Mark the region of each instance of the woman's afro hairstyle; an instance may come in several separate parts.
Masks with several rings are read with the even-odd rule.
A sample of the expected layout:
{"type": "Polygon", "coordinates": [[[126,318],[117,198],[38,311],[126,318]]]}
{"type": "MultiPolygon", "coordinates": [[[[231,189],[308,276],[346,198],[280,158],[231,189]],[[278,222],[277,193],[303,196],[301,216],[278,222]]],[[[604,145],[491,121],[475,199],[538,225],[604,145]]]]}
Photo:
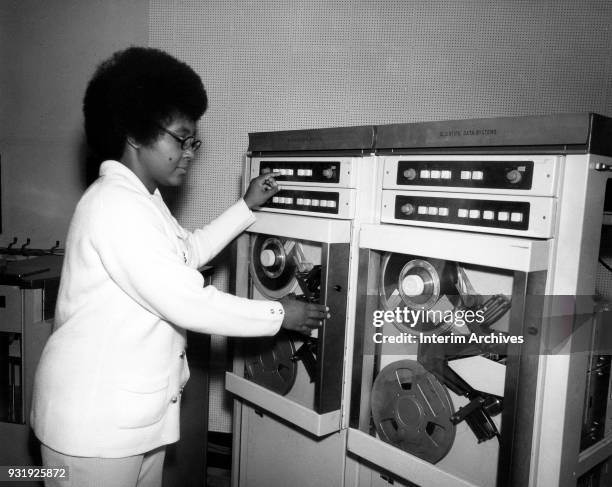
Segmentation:
{"type": "Polygon", "coordinates": [[[123,152],[128,135],[144,145],[154,142],[161,134],[160,126],[168,123],[176,116],[184,116],[194,121],[198,120],[207,109],[207,95],[200,78],[191,67],[162,51],[153,48],[132,47],[115,53],[98,67],[87,87],[83,105],[86,137],[90,148],[100,159],[119,159],[123,152]]]}

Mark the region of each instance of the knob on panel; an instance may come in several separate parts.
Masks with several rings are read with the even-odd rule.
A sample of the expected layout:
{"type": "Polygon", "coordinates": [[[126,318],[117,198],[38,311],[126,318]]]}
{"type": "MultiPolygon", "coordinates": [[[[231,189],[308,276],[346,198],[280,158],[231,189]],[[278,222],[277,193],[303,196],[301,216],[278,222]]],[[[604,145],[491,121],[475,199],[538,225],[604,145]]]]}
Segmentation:
{"type": "Polygon", "coordinates": [[[414,205],[410,204],[411,203],[407,203],[403,205],[402,206],[400,210],[404,215],[411,215],[414,213],[415,209],[414,205]]]}
{"type": "Polygon", "coordinates": [[[409,180],[413,180],[416,178],[417,174],[416,170],[414,168],[410,168],[403,171],[403,177],[409,180]]]}
{"type": "Polygon", "coordinates": [[[333,166],[323,170],[322,173],[325,178],[330,179],[334,177],[334,171],[335,173],[333,166]]]}
{"type": "Polygon", "coordinates": [[[512,184],[517,184],[522,180],[522,176],[521,172],[516,169],[515,169],[508,171],[506,174],[506,179],[512,184]]]}

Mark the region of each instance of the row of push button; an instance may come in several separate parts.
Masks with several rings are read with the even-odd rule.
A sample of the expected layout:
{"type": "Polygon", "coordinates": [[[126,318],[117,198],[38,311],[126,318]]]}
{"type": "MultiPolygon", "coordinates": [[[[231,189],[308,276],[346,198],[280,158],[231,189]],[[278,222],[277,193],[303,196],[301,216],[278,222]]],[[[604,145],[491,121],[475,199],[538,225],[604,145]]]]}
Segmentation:
{"type": "MultiPolygon", "coordinates": [[[[419,175],[421,179],[444,179],[448,180],[452,179],[452,171],[448,170],[428,170],[424,169],[420,171],[419,175]]],[[[463,180],[483,180],[484,176],[483,171],[476,170],[474,171],[460,171],[460,178],[463,180]]],[[[411,176],[415,173],[411,170],[409,170],[404,172],[405,177],[412,180],[411,176]]]]}
{"type": "MultiPolygon", "coordinates": [[[[458,209],[458,217],[461,218],[480,219],[481,218],[485,220],[496,220],[495,211],[487,210],[483,211],[475,209],[458,209]]],[[[509,221],[519,223],[523,221],[523,213],[517,212],[513,212],[499,211],[497,214],[497,221],[509,221]]]]}
{"type": "MultiPolygon", "coordinates": [[[[457,216],[461,218],[492,220],[496,219],[495,211],[487,210],[482,211],[477,209],[458,209],[457,216]]],[[[445,207],[418,206],[417,210],[418,214],[436,216],[449,216],[449,209],[445,207]]],[[[498,211],[497,214],[497,221],[509,221],[519,223],[523,221],[523,213],[517,212],[498,211]]]]}
{"type": "Polygon", "coordinates": [[[449,170],[424,170],[426,169],[420,171],[420,179],[452,179],[452,172],[449,170]]]}
{"type": "Polygon", "coordinates": [[[461,171],[460,176],[461,180],[483,180],[484,175],[482,171],[461,171]]]}
{"type": "MultiPolygon", "coordinates": [[[[278,168],[280,169],[275,169],[274,172],[276,172],[283,176],[293,176],[297,173],[297,176],[310,176],[314,175],[312,169],[296,169],[298,170],[290,169],[282,169],[278,168]]],[[[262,173],[268,173],[270,172],[269,168],[268,170],[262,170],[262,173]]]]}
{"type": "MultiPolygon", "coordinates": [[[[296,198],[295,201],[297,205],[312,206],[317,206],[324,207],[335,208],[337,204],[335,200],[324,200],[304,198],[296,198]]],[[[294,198],[288,197],[279,197],[275,196],[271,199],[273,203],[281,204],[285,204],[292,205],[294,202],[294,198]]]]}
{"type": "Polygon", "coordinates": [[[418,213],[424,215],[444,216],[448,216],[449,212],[448,208],[444,207],[433,207],[419,206],[417,210],[418,213]]]}

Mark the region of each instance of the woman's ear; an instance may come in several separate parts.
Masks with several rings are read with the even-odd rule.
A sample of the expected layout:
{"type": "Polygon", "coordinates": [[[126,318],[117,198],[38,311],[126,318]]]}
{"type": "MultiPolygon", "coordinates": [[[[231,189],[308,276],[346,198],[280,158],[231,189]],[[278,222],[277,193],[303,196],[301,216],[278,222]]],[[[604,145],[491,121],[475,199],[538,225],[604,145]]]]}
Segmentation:
{"type": "Polygon", "coordinates": [[[127,137],[126,141],[129,146],[135,149],[139,149],[140,148],[140,144],[139,144],[131,137],[127,137]]]}

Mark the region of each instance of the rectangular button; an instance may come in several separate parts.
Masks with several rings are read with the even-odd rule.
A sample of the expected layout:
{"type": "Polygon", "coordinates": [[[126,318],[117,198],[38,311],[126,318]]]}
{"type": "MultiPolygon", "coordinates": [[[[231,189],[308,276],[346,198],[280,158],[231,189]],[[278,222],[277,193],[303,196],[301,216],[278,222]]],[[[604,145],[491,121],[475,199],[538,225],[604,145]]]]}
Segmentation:
{"type": "Polygon", "coordinates": [[[297,203],[299,205],[303,205],[303,200],[304,202],[303,198],[297,198],[296,204],[297,203]]]}
{"type": "Polygon", "coordinates": [[[438,215],[441,216],[447,216],[449,215],[449,211],[448,208],[444,207],[440,207],[439,209],[438,207],[438,215]]]}
{"type": "Polygon", "coordinates": [[[467,180],[471,179],[471,172],[469,171],[461,171],[460,176],[462,180],[467,180]]]}
{"type": "Polygon", "coordinates": [[[305,169],[304,171],[304,175],[309,177],[312,176],[312,169],[305,169]]]}
{"type": "Polygon", "coordinates": [[[336,202],[333,200],[328,200],[327,205],[330,208],[335,208],[336,206],[336,202]]]}
{"type": "Polygon", "coordinates": [[[515,212],[511,213],[511,221],[514,222],[522,222],[523,218],[523,214],[518,212],[515,212]]]}
{"type": "Polygon", "coordinates": [[[442,170],[441,173],[441,178],[444,179],[451,179],[452,177],[452,172],[449,170],[442,170]]]}
{"type": "Polygon", "coordinates": [[[290,197],[286,197],[285,200],[285,204],[293,204],[294,199],[290,197]]]}
{"type": "Polygon", "coordinates": [[[467,218],[468,216],[468,210],[466,209],[458,209],[458,217],[461,218],[467,218]]]}
{"type": "Polygon", "coordinates": [[[302,176],[306,175],[303,173],[306,172],[302,169],[298,169],[297,172],[297,176],[302,176]]]}
{"type": "Polygon", "coordinates": [[[320,200],[320,206],[323,207],[327,207],[328,205],[328,201],[326,200],[320,200]]]}
{"type": "Polygon", "coordinates": [[[425,206],[419,206],[418,209],[418,214],[422,214],[424,215],[428,213],[428,208],[425,206]]]}
{"type": "Polygon", "coordinates": [[[274,196],[272,199],[272,202],[275,203],[279,203],[279,198],[278,196],[274,196]]]}
{"type": "Polygon", "coordinates": [[[501,221],[508,221],[509,217],[509,214],[510,213],[501,211],[502,212],[498,212],[498,220],[501,221]]]}
{"type": "Polygon", "coordinates": [[[434,215],[434,216],[438,214],[438,208],[436,207],[428,207],[428,215],[434,215]]]}
{"type": "Polygon", "coordinates": [[[480,218],[480,210],[475,209],[471,209],[470,211],[469,209],[469,218],[473,219],[477,219],[480,218]]]}
{"type": "Polygon", "coordinates": [[[303,204],[307,206],[310,206],[311,202],[311,200],[307,198],[306,197],[303,201],[303,204]]]}
{"type": "Polygon", "coordinates": [[[421,170],[420,173],[420,178],[425,179],[429,179],[430,177],[430,171],[428,170],[421,170]]]}
{"type": "Polygon", "coordinates": [[[319,206],[319,200],[317,199],[312,199],[311,201],[311,205],[314,206],[319,206]]]}
{"type": "Polygon", "coordinates": [[[483,212],[483,219],[488,220],[490,220],[494,219],[494,212],[492,211],[487,210],[483,212]]]}
{"type": "Polygon", "coordinates": [[[475,180],[482,180],[483,178],[483,172],[481,171],[472,171],[472,179],[475,180]]]}
{"type": "Polygon", "coordinates": [[[441,176],[441,174],[439,170],[431,170],[431,172],[430,174],[432,179],[439,179],[441,176]]]}
{"type": "Polygon", "coordinates": [[[287,169],[286,171],[286,175],[289,176],[293,176],[294,174],[294,170],[292,169],[287,169]]]}

